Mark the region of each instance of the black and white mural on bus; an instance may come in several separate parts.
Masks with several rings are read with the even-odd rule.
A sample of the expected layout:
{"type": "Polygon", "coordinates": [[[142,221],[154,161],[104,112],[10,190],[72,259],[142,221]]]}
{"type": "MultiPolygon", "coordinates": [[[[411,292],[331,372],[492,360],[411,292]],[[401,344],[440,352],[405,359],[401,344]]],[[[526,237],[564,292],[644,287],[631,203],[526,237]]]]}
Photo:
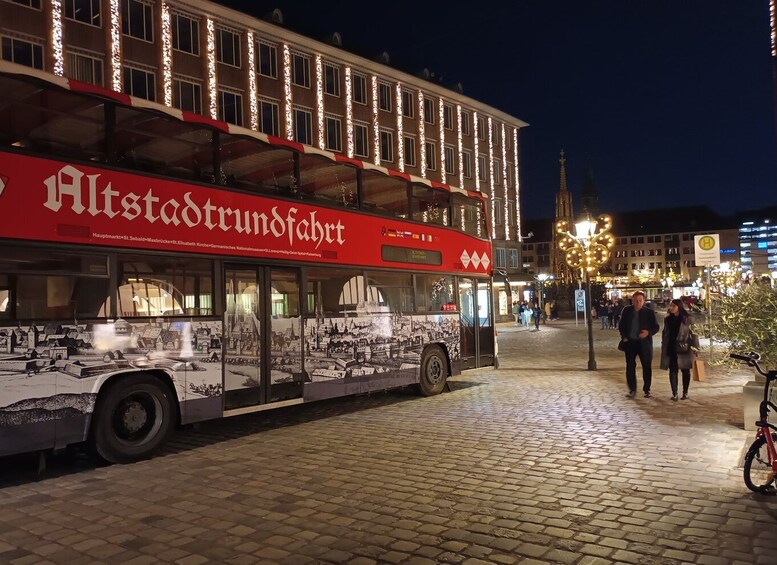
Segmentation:
{"type": "Polygon", "coordinates": [[[191,422],[218,417],[222,414],[221,322],[217,320],[192,322],[170,319],[136,322],[119,319],[112,323],[52,323],[0,328],[0,454],[21,451],[13,445],[21,445],[27,451],[51,446],[52,434],[56,436],[56,446],[84,440],[99,388],[106,380],[119,374],[141,370],[161,370],[170,376],[181,404],[182,422],[191,422]]]}
{"type": "Polygon", "coordinates": [[[412,315],[377,313],[350,317],[320,317],[307,319],[304,332],[305,362],[305,400],[315,400],[348,394],[380,390],[417,383],[423,348],[430,343],[438,343],[447,349],[454,375],[460,371],[459,314],[412,315]]]}

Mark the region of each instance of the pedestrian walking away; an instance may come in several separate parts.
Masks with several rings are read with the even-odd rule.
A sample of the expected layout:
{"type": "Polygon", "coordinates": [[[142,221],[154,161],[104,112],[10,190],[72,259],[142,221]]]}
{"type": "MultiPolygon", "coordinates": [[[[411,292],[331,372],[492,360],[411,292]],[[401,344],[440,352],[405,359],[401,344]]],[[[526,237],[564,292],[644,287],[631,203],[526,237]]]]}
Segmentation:
{"type": "Polygon", "coordinates": [[[636,394],[637,385],[636,374],[636,359],[639,358],[642,367],[643,391],[646,398],[651,397],[653,345],[651,337],[658,332],[659,328],[654,311],[645,307],[645,293],[638,291],[632,296],[632,305],[625,307],[622,312],[618,328],[621,338],[626,364],[626,379],[629,392],[627,396],[632,399],[636,394]]]}
{"type": "Polygon", "coordinates": [[[672,391],[671,401],[678,401],[678,371],[682,373],[682,400],[686,400],[691,379],[691,368],[699,347],[698,337],[692,332],[689,315],[681,299],[674,299],[670,303],[662,334],[660,368],[669,371],[670,384],[672,391]]]}
{"type": "Polygon", "coordinates": [[[516,327],[520,325],[521,310],[520,305],[518,301],[514,301],[512,309],[512,312],[515,318],[515,325],[516,327]]]}

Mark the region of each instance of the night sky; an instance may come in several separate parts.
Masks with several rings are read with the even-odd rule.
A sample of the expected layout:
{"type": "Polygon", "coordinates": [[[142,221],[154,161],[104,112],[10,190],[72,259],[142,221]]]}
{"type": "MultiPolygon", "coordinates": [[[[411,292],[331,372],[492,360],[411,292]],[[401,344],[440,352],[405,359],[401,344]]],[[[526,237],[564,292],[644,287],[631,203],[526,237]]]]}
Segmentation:
{"type": "Polygon", "coordinates": [[[338,30],[347,49],[370,58],[382,51],[390,53],[392,66],[411,73],[429,67],[446,86],[462,82],[465,94],[530,123],[521,133],[522,209],[525,218],[552,217],[559,183],[559,152],[563,148],[567,155],[568,186],[577,197],[585,170],[591,166],[603,212],[704,204],[723,214],[777,204],[777,157],[768,0],[515,0],[500,2],[372,2],[345,0],[335,2],[220,0],[221,4],[261,17],[275,7],[282,9],[286,27],[317,39],[338,30]]]}

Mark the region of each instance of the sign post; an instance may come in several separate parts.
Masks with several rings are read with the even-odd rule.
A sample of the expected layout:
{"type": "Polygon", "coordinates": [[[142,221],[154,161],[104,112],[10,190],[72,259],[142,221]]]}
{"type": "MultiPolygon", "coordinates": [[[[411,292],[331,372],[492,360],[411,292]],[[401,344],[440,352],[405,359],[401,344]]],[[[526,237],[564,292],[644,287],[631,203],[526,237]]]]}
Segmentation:
{"type": "Polygon", "coordinates": [[[576,328],[578,324],[578,312],[584,312],[584,321],[587,321],[586,314],[586,304],[585,289],[575,289],[575,308],[576,328]]]}
{"type": "Polygon", "coordinates": [[[711,274],[712,266],[720,266],[720,249],[719,234],[694,235],[695,253],[695,261],[696,265],[704,265],[707,272],[707,283],[706,302],[710,331],[710,359],[714,358],[714,342],[712,300],[710,289],[711,283],[711,274]]]}

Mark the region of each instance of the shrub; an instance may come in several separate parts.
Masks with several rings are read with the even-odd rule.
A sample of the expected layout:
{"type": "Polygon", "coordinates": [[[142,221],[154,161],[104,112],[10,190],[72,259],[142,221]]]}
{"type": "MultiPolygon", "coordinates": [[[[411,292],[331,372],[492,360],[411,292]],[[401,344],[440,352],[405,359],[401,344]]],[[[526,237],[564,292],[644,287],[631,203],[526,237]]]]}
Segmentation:
{"type": "Polygon", "coordinates": [[[716,351],[719,345],[727,355],[733,352],[742,353],[755,351],[761,354],[762,366],[769,369],[777,368],[777,291],[762,283],[755,283],[744,287],[732,297],[728,297],[713,306],[715,342],[716,351]]]}

